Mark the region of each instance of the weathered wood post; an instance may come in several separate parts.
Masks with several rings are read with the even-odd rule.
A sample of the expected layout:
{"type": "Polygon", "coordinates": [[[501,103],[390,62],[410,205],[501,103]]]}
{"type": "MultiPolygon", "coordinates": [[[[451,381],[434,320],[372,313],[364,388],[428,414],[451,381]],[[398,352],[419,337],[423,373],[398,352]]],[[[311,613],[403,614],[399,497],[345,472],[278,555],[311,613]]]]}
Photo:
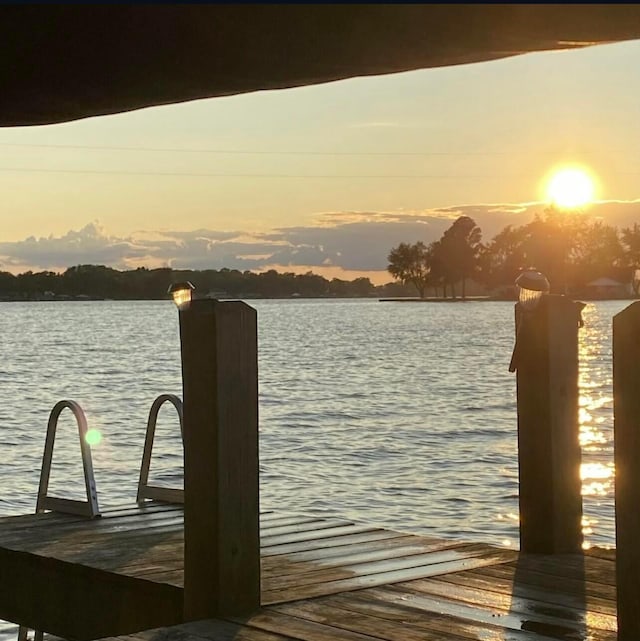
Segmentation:
{"type": "Polygon", "coordinates": [[[520,547],[523,553],[579,553],[582,548],[581,448],[579,443],[578,332],[583,305],[563,296],[544,294],[534,309],[526,310],[521,303],[516,303],[516,320],[517,336],[512,367],[517,373],[518,455],[519,465],[520,547]]]}
{"type": "Polygon", "coordinates": [[[640,301],[632,303],[613,318],[613,366],[615,490],[616,553],[618,640],[623,641],[637,641],[640,637],[640,301]]]}
{"type": "Polygon", "coordinates": [[[260,605],[259,463],[258,450],[257,316],[255,310],[241,301],[222,302],[211,299],[195,299],[180,310],[180,330],[182,358],[184,430],[184,484],[185,488],[184,523],[185,548],[184,569],[184,620],[194,620],[223,615],[246,614],[260,605]]]}

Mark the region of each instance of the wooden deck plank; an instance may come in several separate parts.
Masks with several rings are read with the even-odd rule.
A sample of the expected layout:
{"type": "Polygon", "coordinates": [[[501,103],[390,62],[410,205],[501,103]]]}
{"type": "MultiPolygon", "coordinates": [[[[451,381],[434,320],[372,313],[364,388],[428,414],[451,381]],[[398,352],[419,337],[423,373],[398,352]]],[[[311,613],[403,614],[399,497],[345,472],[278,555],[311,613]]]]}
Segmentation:
{"type": "Polygon", "coordinates": [[[578,622],[583,621],[585,628],[613,631],[617,629],[615,615],[601,613],[588,610],[584,604],[572,606],[566,606],[559,602],[551,604],[535,599],[530,595],[524,596],[519,596],[513,592],[508,593],[478,589],[467,584],[451,583],[434,579],[421,579],[405,584],[399,584],[395,587],[423,593],[435,598],[442,598],[452,601],[459,601],[472,606],[485,607],[499,611],[507,611],[521,615],[525,619],[538,618],[544,622],[565,625],[566,621],[578,622]]]}
{"type": "Polygon", "coordinates": [[[387,530],[372,528],[349,534],[340,534],[320,539],[314,539],[290,542],[291,543],[277,543],[273,544],[268,541],[263,541],[261,549],[262,556],[266,556],[287,555],[296,552],[306,552],[314,550],[325,550],[370,541],[386,540],[407,536],[396,532],[387,530]]]}
{"type": "Polygon", "coordinates": [[[52,540],[39,543],[26,543],[22,545],[14,544],[6,545],[0,543],[0,547],[11,550],[93,566],[105,569],[115,569],[126,564],[127,560],[134,556],[144,557],[152,551],[154,546],[163,541],[171,542],[177,547],[183,546],[183,540],[182,529],[171,529],[154,532],[146,536],[134,536],[130,533],[112,534],[107,537],[92,537],[87,541],[82,541],[79,537],[55,538],[55,533],[51,533],[52,540]]]}
{"type": "MultiPolygon", "coordinates": [[[[473,567],[483,566],[488,563],[505,562],[515,554],[510,550],[498,552],[498,557],[492,548],[479,544],[448,550],[389,558],[382,561],[376,561],[343,566],[334,566],[317,563],[300,562],[296,568],[294,563],[281,570],[265,571],[262,576],[263,602],[278,602],[327,594],[395,581],[400,581],[473,567]]],[[[155,562],[151,560],[125,568],[128,574],[137,577],[178,586],[182,585],[182,566],[179,559],[174,557],[172,562],[155,562]]]]}
{"type": "MultiPolygon", "coordinates": [[[[609,550],[596,550],[573,556],[520,555],[514,550],[391,531],[338,518],[266,511],[260,514],[262,607],[246,620],[213,620],[139,632],[117,641],[458,641],[530,641],[554,638],[568,639],[577,634],[594,641],[613,641],[616,628],[615,583],[615,553],[609,550]]],[[[156,621],[151,595],[162,593],[173,621],[178,617],[184,576],[184,551],[182,505],[150,504],[142,507],[128,506],[105,513],[100,519],[88,520],[68,515],[32,515],[0,519],[0,560],[11,576],[30,563],[34,566],[23,578],[19,594],[28,594],[34,578],[42,574],[50,578],[33,599],[41,604],[51,598],[53,605],[45,607],[47,625],[53,625],[51,631],[63,636],[63,595],[56,576],[74,582],[73,602],[83,603],[83,616],[65,636],[80,638],[78,625],[110,625],[108,631],[132,631],[132,621],[125,620],[130,598],[147,604],[149,622],[156,621]],[[99,604],[91,603],[93,582],[97,581],[105,589],[114,582],[122,582],[119,591],[108,590],[99,604]],[[105,602],[116,615],[103,623],[105,602]]],[[[0,601],[12,604],[14,614],[25,617],[25,605],[9,595],[14,585],[0,586],[0,601]]]]}
{"type": "Polygon", "coordinates": [[[502,577],[526,585],[568,594],[592,596],[615,602],[616,596],[615,587],[598,583],[594,583],[576,578],[571,579],[532,570],[524,570],[506,565],[483,568],[478,571],[488,577],[502,577]]]}
{"type": "Polygon", "coordinates": [[[261,539],[265,546],[273,546],[282,545],[288,543],[314,541],[318,539],[330,538],[347,534],[368,532],[372,527],[365,525],[343,524],[298,532],[293,531],[289,533],[272,535],[268,533],[261,539]]]}
{"type": "Polygon", "coordinates": [[[531,559],[528,554],[518,557],[516,568],[519,574],[531,572],[569,580],[576,580],[582,583],[598,584],[604,587],[615,587],[615,564],[609,561],[585,557],[583,562],[572,559],[563,559],[562,563],[558,563],[558,559],[549,558],[531,559]]]}
{"type": "MultiPolygon", "coordinates": [[[[63,514],[52,512],[5,517],[0,520],[0,546],[16,540],[26,540],[42,538],[42,528],[45,522],[49,532],[53,532],[57,535],[80,532],[85,536],[88,531],[94,536],[105,533],[144,530],[150,527],[177,525],[183,523],[183,509],[181,505],[158,503],[148,503],[138,506],[116,508],[103,512],[102,516],[94,519],[89,519],[75,515],[63,514]]],[[[261,522],[266,530],[272,527],[314,522],[318,521],[318,517],[306,517],[276,514],[270,511],[261,512],[261,522]]],[[[342,525],[347,522],[342,520],[342,525]]]]}
{"type": "MultiPolygon", "coordinates": [[[[62,522],[86,522],[88,518],[77,515],[65,514],[57,512],[46,512],[42,513],[35,513],[5,516],[1,518],[2,528],[21,527],[34,523],[39,523],[46,521],[51,524],[62,522]]],[[[175,511],[182,511],[182,505],[153,502],[148,502],[140,504],[134,504],[123,506],[113,507],[106,510],[102,510],[100,518],[113,518],[119,516],[137,515],[145,513],[149,513],[175,511]]]]}
{"type": "MultiPolygon", "coordinates": [[[[67,561],[89,564],[102,569],[115,570],[120,569],[126,573],[126,563],[118,563],[119,547],[126,547],[125,559],[129,559],[134,552],[143,558],[161,544],[177,546],[176,555],[183,555],[183,533],[182,513],[178,509],[158,512],[140,514],[137,519],[130,514],[110,518],[107,523],[105,519],[79,522],[67,519],[48,529],[47,536],[43,538],[43,531],[29,520],[29,525],[21,531],[15,530],[0,535],[0,545],[12,549],[37,553],[67,561]]],[[[329,538],[328,533],[361,532],[366,526],[355,526],[343,520],[310,519],[296,516],[277,520],[267,519],[262,531],[268,546],[294,542],[311,541],[318,537],[329,538]]]]}
{"type": "Polygon", "coordinates": [[[282,576],[267,574],[265,578],[270,579],[268,589],[277,590],[292,587],[298,587],[314,583],[324,583],[345,578],[356,577],[400,571],[400,570],[435,566],[445,563],[476,557],[491,552],[486,546],[469,546],[467,547],[405,555],[398,557],[385,557],[379,560],[341,564],[337,566],[328,566],[324,564],[304,564],[302,572],[282,576]]]}
{"type": "Polygon", "coordinates": [[[27,514],[2,517],[3,528],[22,527],[46,521],[50,524],[63,523],[88,523],[102,521],[116,518],[137,517],[144,515],[167,513],[182,513],[183,509],[181,505],[165,503],[149,502],[147,503],[126,505],[103,510],[99,516],[92,519],[82,516],[57,512],[31,513],[27,514]]]}
{"type": "MultiPolygon", "coordinates": [[[[277,633],[272,633],[238,623],[216,619],[208,619],[210,620],[185,623],[178,626],[179,632],[174,638],[184,641],[294,641],[293,637],[277,633]]],[[[167,629],[155,629],[140,632],[133,635],[113,637],[109,641],[161,641],[167,637],[167,629]]]]}
{"type": "Polygon", "coordinates": [[[361,575],[355,575],[298,586],[294,585],[273,589],[265,586],[262,600],[263,604],[269,604],[304,599],[388,584],[408,581],[413,579],[429,577],[483,566],[506,562],[512,558],[513,553],[507,555],[507,551],[497,551],[439,563],[431,564],[427,563],[421,566],[390,570],[361,575]]]}
{"type": "MultiPolygon", "coordinates": [[[[345,629],[334,624],[315,621],[305,619],[268,609],[263,609],[249,618],[245,624],[270,632],[283,633],[297,639],[302,639],[306,641],[379,641],[380,637],[345,629]]],[[[237,622],[243,622],[239,619],[232,619],[237,622]]]]}
{"type": "MultiPolygon", "coordinates": [[[[562,576],[568,578],[574,578],[604,585],[615,586],[615,562],[595,557],[583,556],[567,560],[562,566],[562,576]]],[[[540,559],[531,558],[527,555],[522,555],[518,562],[519,569],[524,570],[529,569],[557,576],[559,571],[557,560],[546,556],[540,559]]]]}
{"type": "Polygon", "coordinates": [[[152,528],[157,531],[161,529],[179,529],[183,527],[182,515],[147,514],[134,518],[95,519],[82,523],[68,522],[45,527],[50,537],[45,537],[43,533],[44,527],[37,524],[21,529],[16,528],[6,532],[0,526],[0,545],[6,547],[11,546],[17,549],[27,550],[29,546],[36,546],[45,542],[50,543],[55,539],[76,539],[80,540],[105,534],[130,532],[152,528]]]}
{"type": "MultiPolygon", "coordinates": [[[[351,631],[370,634],[386,641],[465,641],[469,639],[502,640],[508,638],[503,636],[504,628],[497,626],[470,625],[463,621],[457,621],[434,612],[422,612],[412,617],[406,609],[389,613],[389,609],[376,607],[376,603],[361,597],[357,602],[346,595],[339,597],[329,597],[333,600],[322,599],[272,606],[273,610],[317,622],[332,621],[334,626],[351,631]]],[[[531,635],[524,633],[517,637],[519,641],[532,641],[531,635]]]]}
{"type": "Polygon", "coordinates": [[[546,589],[517,580],[504,578],[497,576],[488,577],[482,573],[485,568],[458,574],[447,575],[439,577],[440,581],[451,583],[455,585],[472,587],[480,590],[526,598],[553,605],[557,605],[578,610],[586,609],[616,617],[616,604],[614,599],[606,599],[582,593],[581,594],[564,592],[556,589],[554,583],[547,584],[546,589]]]}
{"type": "MultiPolygon", "coordinates": [[[[463,612],[458,612],[459,617],[425,607],[426,603],[412,602],[408,600],[391,600],[375,589],[336,595],[317,600],[314,607],[335,606],[347,611],[370,617],[386,622],[386,627],[380,624],[379,629],[385,629],[385,639],[392,641],[399,637],[393,632],[411,628],[425,635],[431,635],[437,639],[449,634],[465,639],[489,641],[541,641],[548,638],[533,632],[519,629],[512,629],[503,625],[500,617],[496,615],[489,620],[481,621],[465,618],[463,612]]],[[[286,611],[298,605],[294,603],[272,606],[286,611]]],[[[309,601],[304,601],[303,605],[308,608],[309,601]]]]}
{"type": "MultiPolygon", "coordinates": [[[[377,587],[357,595],[358,602],[362,607],[362,600],[369,601],[373,599],[388,605],[387,616],[405,615],[407,607],[417,613],[436,613],[447,618],[451,623],[450,629],[456,630],[456,625],[470,623],[481,627],[488,626],[497,626],[512,631],[526,631],[554,638],[577,639],[588,638],[592,641],[615,641],[617,635],[614,631],[598,629],[588,629],[584,623],[570,618],[554,617],[540,613],[527,615],[511,610],[507,604],[496,604],[490,607],[458,600],[436,597],[408,586],[393,585],[377,587]]],[[[351,596],[339,595],[350,604],[353,600],[351,596]]]]}
{"type": "MultiPolygon", "coordinates": [[[[444,564],[478,557],[488,552],[484,546],[465,550],[461,552],[453,551],[449,552],[413,553],[396,556],[386,556],[379,560],[346,565],[328,565],[324,563],[299,562],[265,569],[262,574],[262,584],[266,592],[286,592],[292,588],[302,595],[307,585],[314,595],[319,585],[332,586],[337,581],[375,575],[379,575],[389,578],[393,572],[409,571],[408,577],[427,575],[432,575],[444,564]]],[[[181,560],[177,557],[161,559],[146,559],[142,562],[129,565],[123,569],[127,574],[156,581],[162,581],[176,585],[181,585],[182,567],[181,560]]]]}
{"type": "Polygon", "coordinates": [[[261,517],[260,522],[262,527],[266,527],[292,524],[314,522],[321,520],[319,517],[303,516],[297,516],[277,514],[270,514],[269,518],[261,517]]]}
{"type": "Polygon", "coordinates": [[[281,521],[276,521],[270,520],[265,522],[261,521],[261,532],[273,536],[290,533],[310,531],[321,528],[329,528],[339,526],[343,526],[351,523],[343,519],[331,519],[310,518],[306,519],[284,519],[281,521]]]}
{"type": "Polygon", "coordinates": [[[277,573],[292,574],[304,571],[308,563],[320,564],[324,567],[337,567],[350,564],[390,559],[398,557],[457,548],[463,544],[434,542],[434,543],[419,540],[415,540],[410,536],[386,539],[320,550],[314,550],[289,554],[284,558],[280,556],[262,558],[262,566],[264,571],[276,577],[277,573]]]}

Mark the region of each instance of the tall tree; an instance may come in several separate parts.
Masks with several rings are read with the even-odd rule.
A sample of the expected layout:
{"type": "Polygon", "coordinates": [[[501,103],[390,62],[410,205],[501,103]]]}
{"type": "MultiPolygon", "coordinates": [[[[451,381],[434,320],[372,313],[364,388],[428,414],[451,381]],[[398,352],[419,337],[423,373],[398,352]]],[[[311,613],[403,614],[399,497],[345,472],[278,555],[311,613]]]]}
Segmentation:
{"type": "Polygon", "coordinates": [[[580,287],[597,278],[603,276],[615,277],[624,263],[624,252],[617,229],[600,221],[583,221],[576,233],[570,256],[572,265],[571,280],[573,285],[580,287]]]}
{"type": "Polygon", "coordinates": [[[405,284],[409,283],[415,286],[420,298],[424,299],[426,289],[430,282],[430,254],[428,249],[421,240],[414,244],[405,243],[401,243],[396,247],[391,250],[388,256],[388,265],[387,270],[392,276],[405,284]]]}
{"type": "Polygon", "coordinates": [[[525,266],[526,262],[523,244],[526,236],[526,226],[516,227],[509,225],[503,229],[487,244],[482,246],[479,253],[478,263],[480,279],[485,286],[491,289],[508,284],[513,284],[518,274],[525,266]]]}
{"type": "Polygon", "coordinates": [[[576,246],[576,239],[582,232],[585,219],[582,215],[574,212],[564,212],[551,207],[545,210],[541,215],[536,215],[533,221],[525,226],[524,252],[528,263],[527,267],[533,267],[544,273],[549,278],[552,292],[564,293],[571,280],[572,262],[572,253],[576,246]]]}
{"type": "Polygon", "coordinates": [[[622,229],[621,238],[625,253],[626,263],[631,270],[632,276],[632,286],[636,296],[640,295],[640,224],[634,223],[632,227],[622,229]]]}
{"type": "Polygon", "coordinates": [[[481,247],[482,232],[473,219],[467,216],[461,216],[445,231],[439,243],[438,254],[442,261],[446,278],[452,288],[452,293],[455,299],[455,283],[461,281],[462,285],[462,298],[466,298],[466,280],[474,274],[477,268],[479,255],[481,247]]]}

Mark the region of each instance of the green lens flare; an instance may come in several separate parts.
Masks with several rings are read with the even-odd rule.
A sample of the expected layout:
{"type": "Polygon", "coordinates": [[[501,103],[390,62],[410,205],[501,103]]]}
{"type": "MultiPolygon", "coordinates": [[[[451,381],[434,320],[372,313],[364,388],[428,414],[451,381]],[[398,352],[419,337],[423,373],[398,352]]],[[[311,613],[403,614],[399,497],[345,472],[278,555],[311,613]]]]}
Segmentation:
{"type": "Polygon", "coordinates": [[[94,428],[87,430],[85,437],[85,442],[91,446],[95,446],[99,444],[102,439],[102,435],[100,431],[94,428]]]}

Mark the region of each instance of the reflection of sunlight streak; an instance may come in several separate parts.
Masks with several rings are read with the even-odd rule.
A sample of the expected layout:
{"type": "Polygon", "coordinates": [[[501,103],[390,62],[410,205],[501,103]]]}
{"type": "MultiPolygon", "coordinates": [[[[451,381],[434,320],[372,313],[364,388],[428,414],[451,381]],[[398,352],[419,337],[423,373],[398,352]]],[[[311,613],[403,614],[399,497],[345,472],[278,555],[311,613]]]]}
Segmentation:
{"type": "Polygon", "coordinates": [[[602,527],[607,527],[592,517],[594,512],[599,513],[613,505],[615,470],[613,463],[613,427],[612,362],[610,332],[610,319],[607,313],[593,305],[587,305],[582,313],[585,324],[579,333],[579,442],[583,452],[583,462],[580,469],[581,493],[584,498],[584,507],[589,513],[589,518],[583,517],[582,529],[584,539],[583,550],[595,545],[601,546],[602,527]]]}
{"type": "Polygon", "coordinates": [[[584,516],[583,517],[581,522],[582,530],[582,531],[584,535],[593,534],[592,522],[588,517],[584,516]]]}
{"type": "Polygon", "coordinates": [[[587,395],[583,392],[579,397],[579,403],[580,409],[589,410],[593,411],[594,410],[606,408],[611,408],[613,403],[613,398],[609,396],[601,396],[597,398],[587,395]]]}
{"type": "Polygon", "coordinates": [[[607,440],[602,432],[594,427],[590,426],[581,426],[579,436],[580,446],[585,447],[592,446],[598,444],[606,444],[607,440]]]}
{"type": "Polygon", "coordinates": [[[609,383],[608,379],[599,382],[590,380],[588,373],[582,373],[579,380],[580,388],[584,390],[584,389],[597,388],[601,387],[603,383],[609,383]]]}
{"type": "Polygon", "coordinates": [[[614,473],[613,465],[607,466],[600,463],[583,463],[581,466],[582,492],[582,496],[606,496],[611,493],[614,473]]]}
{"type": "Polygon", "coordinates": [[[607,496],[611,489],[611,482],[605,483],[594,481],[588,483],[583,483],[582,492],[582,496],[607,496]]]}
{"type": "Polygon", "coordinates": [[[599,463],[581,463],[581,480],[592,479],[610,479],[613,475],[613,465],[609,466],[599,463]]]}
{"type": "Polygon", "coordinates": [[[519,523],[519,515],[515,513],[511,513],[503,514],[501,513],[497,515],[497,519],[503,521],[511,521],[515,523],[519,523]]]}
{"type": "Polygon", "coordinates": [[[583,407],[580,407],[579,412],[579,421],[580,425],[590,422],[593,418],[591,414],[583,407]]]}
{"type": "MultiPolygon", "coordinates": [[[[583,515],[581,524],[583,536],[586,537],[593,534],[594,530],[592,526],[598,523],[598,520],[587,516],[583,515]]],[[[585,540],[584,540],[582,544],[582,548],[586,550],[592,547],[591,543],[585,540]]]]}

